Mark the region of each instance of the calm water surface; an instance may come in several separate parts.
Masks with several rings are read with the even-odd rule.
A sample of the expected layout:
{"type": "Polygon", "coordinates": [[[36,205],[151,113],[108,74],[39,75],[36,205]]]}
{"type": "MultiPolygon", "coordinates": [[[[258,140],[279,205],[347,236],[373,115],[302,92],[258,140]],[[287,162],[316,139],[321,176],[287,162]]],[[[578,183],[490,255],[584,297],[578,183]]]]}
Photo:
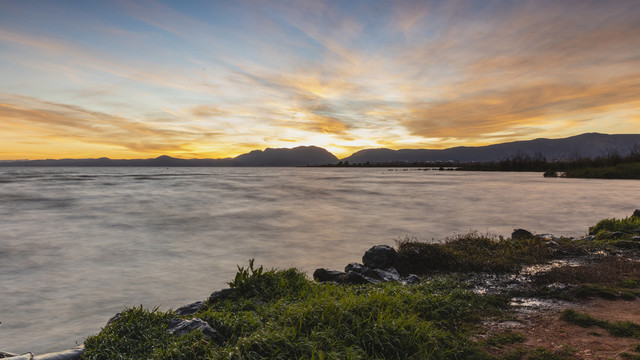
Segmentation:
{"type": "Polygon", "coordinates": [[[588,227],[603,218],[629,216],[640,204],[640,181],[611,180],[545,179],[538,173],[488,173],[421,171],[390,171],[383,169],[265,168],[0,168],[0,350],[19,353],[55,351],[71,347],[100,330],[111,316],[129,306],[172,308],[204,298],[233,278],[237,265],[246,265],[251,258],[268,267],[298,267],[310,274],[317,266],[341,269],[349,262],[360,261],[363,252],[375,244],[394,244],[394,240],[408,236],[427,241],[474,230],[508,236],[515,227],[567,236],[585,235],[588,227]]]}

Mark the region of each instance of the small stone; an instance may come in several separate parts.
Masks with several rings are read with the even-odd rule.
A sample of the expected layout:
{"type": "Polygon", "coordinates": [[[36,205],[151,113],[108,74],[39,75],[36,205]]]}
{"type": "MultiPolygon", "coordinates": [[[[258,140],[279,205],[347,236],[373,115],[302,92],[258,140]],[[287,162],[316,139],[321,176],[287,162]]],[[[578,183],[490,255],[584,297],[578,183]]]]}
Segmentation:
{"type": "Polygon", "coordinates": [[[586,241],[591,241],[595,240],[596,236],[594,235],[590,235],[583,237],[579,240],[586,241]]]}
{"type": "Polygon", "coordinates": [[[339,271],[334,270],[330,270],[323,268],[319,268],[314,271],[313,276],[314,280],[321,282],[340,282],[342,276],[346,274],[339,271]]]}
{"type": "Polygon", "coordinates": [[[224,341],[224,339],[221,334],[220,334],[207,323],[200,319],[185,320],[183,319],[175,318],[170,320],[167,330],[170,334],[180,336],[185,335],[194,331],[200,331],[206,336],[210,338],[215,342],[220,343],[224,341]]]}
{"type": "Polygon", "coordinates": [[[226,288],[228,289],[224,289],[217,291],[213,292],[208,299],[208,302],[211,304],[226,300],[235,296],[237,290],[233,288],[226,288]]]}
{"type": "Polygon", "coordinates": [[[106,326],[107,326],[116,321],[120,319],[121,317],[121,313],[117,313],[108,320],[106,326]]]}
{"type": "Polygon", "coordinates": [[[362,260],[364,265],[368,267],[374,268],[378,268],[382,269],[391,267],[395,264],[397,257],[397,253],[391,246],[387,245],[376,245],[371,248],[364,253],[362,260]]]}
{"type": "Polygon", "coordinates": [[[516,229],[511,233],[511,238],[514,240],[525,240],[534,237],[534,235],[530,232],[524,229],[516,229]]]}
{"type": "Polygon", "coordinates": [[[182,316],[195,314],[197,312],[205,305],[206,301],[198,301],[187,305],[185,305],[175,310],[175,313],[182,316]]]}
{"type": "Polygon", "coordinates": [[[410,274],[410,275],[403,279],[402,282],[405,284],[416,284],[420,282],[420,277],[414,274],[410,274]]]}

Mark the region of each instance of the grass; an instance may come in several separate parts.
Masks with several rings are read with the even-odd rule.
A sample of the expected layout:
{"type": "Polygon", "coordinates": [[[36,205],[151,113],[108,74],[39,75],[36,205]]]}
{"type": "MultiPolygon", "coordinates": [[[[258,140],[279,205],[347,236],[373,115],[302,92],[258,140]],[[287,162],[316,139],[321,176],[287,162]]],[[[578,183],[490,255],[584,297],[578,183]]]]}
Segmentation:
{"type": "Polygon", "coordinates": [[[629,321],[612,322],[596,319],[587,314],[577,312],[571,309],[567,309],[562,313],[560,318],[564,321],[583,327],[597,326],[608,331],[610,335],[618,337],[636,338],[640,340],[640,325],[629,321]]]}
{"type": "MultiPolygon", "coordinates": [[[[83,359],[405,359],[570,359],[574,351],[567,347],[553,352],[540,348],[529,350],[519,348],[525,337],[515,332],[496,334],[483,341],[474,340],[483,318],[503,315],[510,307],[507,289],[498,295],[472,293],[460,272],[518,273],[525,266],[540,264],[567,256],[587,254],[596,250],[608,249],[619,240],[609,238],[611,233],[633,234],[640,226],[640,217],[625,218],[602,220],[590,229],[597,237],[592,241],[578,241],[562,238],[552,243],[541,238],[511,239],[475,233],[448,238],[443,243],[424,243],[411,239],[397,240],[398,260],[395,266],[400,273],[430,275],[418,284],[386,283],[371,285],[343,285],[313,282],[297,269],[278,270],[255,267],[252,260],[247,267],[240,267],[229,285],[235,290],[228,296],[210,301],[193,316],[177,316],[174,312],[138,307],[126,309],[118,319],[108,325],[98,334],[86,339],[83,359]],[[168,323],[175,317],[203,319],[225,339],[217,343],[198,331],[180,337],[167,332],[168,323]],[[497,358],[488,353],[504,353],[497,358]]],[[[606,256],[578,266],[562,266],[534,276],[532,283],[541,295],[553,283],[573,284],[573,295],[629,299],[640,297],[640,263],[616,256],[606,256]]],[[[640,338],[640,325],[628,322],[605,322],[568,309],[562,315],[563,320],[583,326],[597,326],[616,336],[640,338]]]]}
{"type": "Polygon", "coordinates": [[[550,284],[559,283],[574,285],[572,293],[576,298],[599,297],[614,300],[618,299],[633,300],[640,296],[640,262],[616,256],[609,256],[601,258],[595,258],[587,263],[576,266],[567,265],[554,268],[546,272],[534,275],[533,282],[538,285],[543,287],[550,284]]]}
{"type": "Polygon", "coordinates": [[[511,239],[475,233],[471,233],[446,239],[444,243],[427,243],[408,238],[403,240],[397,240],[398,256],[396,267],[401,274],[427,274],[439,271],[449,271],[468,272],[473,271],[496,272],[517,272],[525,266],[544,263],[556,258],[565,253],[586,253],[586,249],[577,242],[562,238],[557,241],[557,247],[550,246],[547,240],[535,237],[524,239],[511,239]]]}
{"type": "Polygon", "coordinates": [[[443,276],[414,286],[392,283],[364,286],[342,286],[334,284],[320,284],[307,280],[305,275],[294,269],[265,271],[262,267],[255,269],[252,262],[248,268],[240,268],[232,284],[238,291],[234,298],[210,304],[194,316],[204,320],[224,336],[225,340],[221,346],[211,342],[200,331],[184,336],[173,336],[166,332],[168,322],[176,316],[170,311],[166,312],[136,308],[127,309],[120,318],[86,341],[83,359],[153,358],[158,359],[434,359],[482,358],[483,353],[480,345],[471,340],[470,332],[485,315],[497,314],[507,307],[507,299],[494,296],[481,296],[464,289],[464,285],[443,276]]]}
{"type": "Polygon", "coordinates": [[[499,333],[500,334],[495,334],[491,336],[485,340],[485,344],[489,346],[496,347],[500,348],[506,345],[510,345],[526,341],[526,337],[518,332],[510,331],[499,333]]]}
{"type": "Polygon", "coordinates": [[[614,179],[640,179],[640,162],[632,162],[628,163],[619,163],[614,166],[596,167],[573,168],[567,169],[565,176],[572,178],[591,178],[614,179]]]}

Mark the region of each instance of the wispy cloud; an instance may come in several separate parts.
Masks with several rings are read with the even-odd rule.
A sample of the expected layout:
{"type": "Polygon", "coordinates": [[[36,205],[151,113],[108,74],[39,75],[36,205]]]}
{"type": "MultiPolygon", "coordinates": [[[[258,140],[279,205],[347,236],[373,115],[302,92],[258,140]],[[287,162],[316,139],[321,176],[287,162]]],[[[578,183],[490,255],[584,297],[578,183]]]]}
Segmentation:
{"type": "Polygon", "coordinates": [[[0,26],[0,74],[5,80],[0,111],[4,128],[64,144],[67,140],[145,154],[167,152],[186,156],[235,155],[253,148],[302,145],[322,145],[343,156],[362,147],[440,147],[546,136],[564,136],[586,131],[640,131],[638,96],[640,88],[640,8],[635,1],[620,0],[610,4],[599,1],[411,1],[383,2],[299,1],[193,2],[189,4],[146,0],[139,2],[108,3],[105,13],[74,9],[73,15],[83,18],[78,24],[54,23],[45,13],[13,3],[6,13],[28,18],[23,26],[6,15],[0,26]],[[88,31],[77,35],[77,26],[88,31]]]}

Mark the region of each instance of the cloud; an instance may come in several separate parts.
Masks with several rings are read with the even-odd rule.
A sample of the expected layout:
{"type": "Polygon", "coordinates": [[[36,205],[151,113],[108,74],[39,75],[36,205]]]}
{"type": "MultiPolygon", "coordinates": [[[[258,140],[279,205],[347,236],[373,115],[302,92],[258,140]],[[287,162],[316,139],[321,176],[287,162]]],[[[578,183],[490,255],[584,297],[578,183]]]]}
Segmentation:
{"type": "Polygon", "coordinates": [[[166,124],[155,124],[151,119],[136,120],[88,110],[77,106],[49,102],[34,98],[7,94],[1,94],[0,99],[0,118],[5,128],[21,129],[27,130],[37,138],[46,139],[55,139],[63,143],[72,140],[90,144],[108,145],[117,148],[124,148],[142,153],[173,152],[179,152],[188,151],[191,143],[206,141],[210,141],[220,134],[207,129],[192,126],[182,125],[177,128],[166,124]]]}

